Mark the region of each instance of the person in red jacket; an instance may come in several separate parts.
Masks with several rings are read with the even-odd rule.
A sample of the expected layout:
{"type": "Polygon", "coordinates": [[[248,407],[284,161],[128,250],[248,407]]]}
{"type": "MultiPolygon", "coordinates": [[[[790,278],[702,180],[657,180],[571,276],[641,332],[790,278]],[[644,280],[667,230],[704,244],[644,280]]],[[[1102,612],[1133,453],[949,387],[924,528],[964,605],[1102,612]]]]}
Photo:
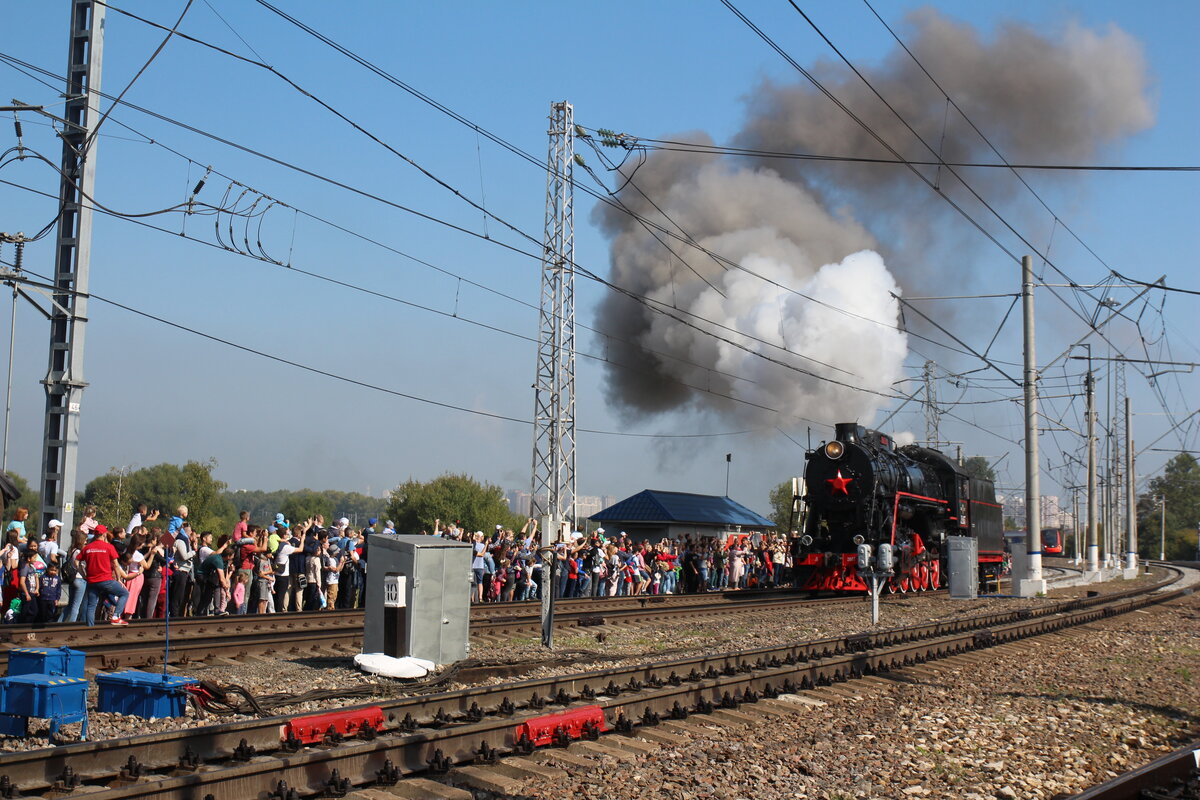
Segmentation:
{"type": "Polygon", "coordinates": [[[111,543],[112,535],[105,525],[100,524],[95,527],[95,538],[81,549],[76,557],[81,563],[87,586],[85,598],[85,621],[88,626],[94,626],[97,606],[102,596],[107,597],[113,604],[115,611],[110,621],[114,625],[124,625],[129,624],[120,616],[128,597],[128,591],[122,582],[127,576],[118,563],[118,554],[111,543]]]}

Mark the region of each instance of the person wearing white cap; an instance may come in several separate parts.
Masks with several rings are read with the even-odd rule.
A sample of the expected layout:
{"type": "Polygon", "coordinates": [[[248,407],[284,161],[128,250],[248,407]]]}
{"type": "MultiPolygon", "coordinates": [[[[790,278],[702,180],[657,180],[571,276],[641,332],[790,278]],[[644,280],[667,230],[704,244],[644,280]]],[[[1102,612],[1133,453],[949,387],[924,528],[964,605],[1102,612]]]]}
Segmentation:
{"type": "Polygon", "coordinates": [[[60,549],[58,545],[58,540],[62,527],[62,521],[53,518],[47,525],[47,530],[44,538],[38,545],[38,551],[42,558],[46,564],[58,564],[60,549]]]}

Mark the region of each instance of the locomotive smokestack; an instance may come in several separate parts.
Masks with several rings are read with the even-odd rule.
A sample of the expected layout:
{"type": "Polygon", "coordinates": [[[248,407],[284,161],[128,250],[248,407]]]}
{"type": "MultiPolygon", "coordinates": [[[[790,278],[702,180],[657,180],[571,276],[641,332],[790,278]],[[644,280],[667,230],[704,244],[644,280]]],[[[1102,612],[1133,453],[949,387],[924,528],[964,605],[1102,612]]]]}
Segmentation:
{"type": "Polygon", "coordinates": [[[859,433],[860,427],[856,421],[849,423],[837,423],[835,427],[835,437],[837,441],[848,443],[853,443],[859,441],[859,433]]]}

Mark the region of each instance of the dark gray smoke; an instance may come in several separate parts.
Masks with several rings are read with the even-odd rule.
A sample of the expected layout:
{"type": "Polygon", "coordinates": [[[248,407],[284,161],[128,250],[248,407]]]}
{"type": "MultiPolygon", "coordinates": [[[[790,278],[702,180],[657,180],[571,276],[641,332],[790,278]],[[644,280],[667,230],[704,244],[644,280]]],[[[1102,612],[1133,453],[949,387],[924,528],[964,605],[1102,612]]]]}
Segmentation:
{"type": "MultiPolygon", "coordinates": [[[[690,315],[734,329],[716,331],[734,344],[724,343],[610,292],[599,308],[599,327],[610,334],[609,398],[632,417],[683,408],[750,421],[765,418],[753,404],[822,421],[860,419],[867,422],[885,401],[876,395],[804,375],[789,364],[862,389],[890,392],[907,352],[906,336],[895,329],[900,309],[891,292],[961,280],[963,267],[914,257],[932,239],[964,224],[946,225],[948,207],[903,166],[721,157],[656,151],[637,169],[619,197],[637,214],[694,237],[697,244],[747,268],[731,269],[692,247],[670,239],[673,255],[632,216],[604,207],[596,215],[611,241],[612,281],[690,315]]],[[[1076,162],[1091,159],[1107,145],[1154,122],[1139,43],[1114,26],[1096,32],[1071,24],[1054,40],[1023,25],[1006,25],[988,42],[971,28],[926,9],[911,14],[902,35],[925,66],[1010,162],[1076,162]]],[[[736,144],[757,150],[889,158],[887,151],[811,85],[764,82],[747,100],[748,115],[736,144]]],[[[984,143],[951,108],[909,57],[897,48],[877,68],[861,68],[877,89],[947,161],[996,161],[984,143]]],[[[844,65],[825,62],[812,69],[819,79],[906,158],[926,161],[934,158],[844,65]]],[[[989,199],[1012,192],[1013,178],[998,170],[963,170],[961,174],[989,199]]],[[[947,194],[980,214],[960,183],[933,167],[920,168],[947,194]]],[[[672,137],[710,144],[704,133],[672,137]]]]}

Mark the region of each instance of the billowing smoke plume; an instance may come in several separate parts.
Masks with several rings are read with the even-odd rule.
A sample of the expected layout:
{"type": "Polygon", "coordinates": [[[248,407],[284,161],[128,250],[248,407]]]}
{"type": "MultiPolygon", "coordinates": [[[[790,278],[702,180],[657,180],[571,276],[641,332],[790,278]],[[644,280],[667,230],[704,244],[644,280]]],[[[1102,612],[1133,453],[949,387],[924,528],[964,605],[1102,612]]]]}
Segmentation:
{"type": "MultiPolygon", "coordinates": [[[[627,208],[693,240],[697,247],[651,232],[633,216],[609,207],[596,212],[612,244],[612,281],[671,308],[675,320],[621,294],[609,294],[600,307],[599,328],[609,334],[609,398],[632,416],[684,408],[747,420],[779,420],[760,406],[824,422],[858,419],[868,423],[901,373],[907,338],[899,330],[898,286],[926,288],[966,278],[961,263],[915,256],[948,227],[948,207],[903,166],[727,157],[660,151],[625,173],[633,179],[619,195],[627,208]],[[700,247],[742,267],[732,268],[700,247]]],[[[908,44],[968,116],[1011,162],[1073,162],[1092,158],[1107,144],[1147,127],[1153,120],[1144,65],[1137,43],[1114,26],[1100,33],[1071,25],[1055,42],[1024,26],[1008,25],[986,43],[970,28],[926,9],[909,16],[908,44]]],[[[764,151],[889,158],[886,149],[809,84],[765,83],[750,98],[739,146],[764,151]]],[[[947,161],[996,161],[986,145],[902,51],[865,73],[876,88],[947,161]]],[[[812,72],[908,160],[936,160],[847,68],[826,62],[812,72]]],[[[1015,181],[1004,172],[963,168],[959,173],[990,200],[1012,192],[1015,181]]],[[[932,166],[918,168],[975,215],[980,212],[960,183],[932,166]]],[[[672,137],[710,145],[703,132],[672,137]]]]}

